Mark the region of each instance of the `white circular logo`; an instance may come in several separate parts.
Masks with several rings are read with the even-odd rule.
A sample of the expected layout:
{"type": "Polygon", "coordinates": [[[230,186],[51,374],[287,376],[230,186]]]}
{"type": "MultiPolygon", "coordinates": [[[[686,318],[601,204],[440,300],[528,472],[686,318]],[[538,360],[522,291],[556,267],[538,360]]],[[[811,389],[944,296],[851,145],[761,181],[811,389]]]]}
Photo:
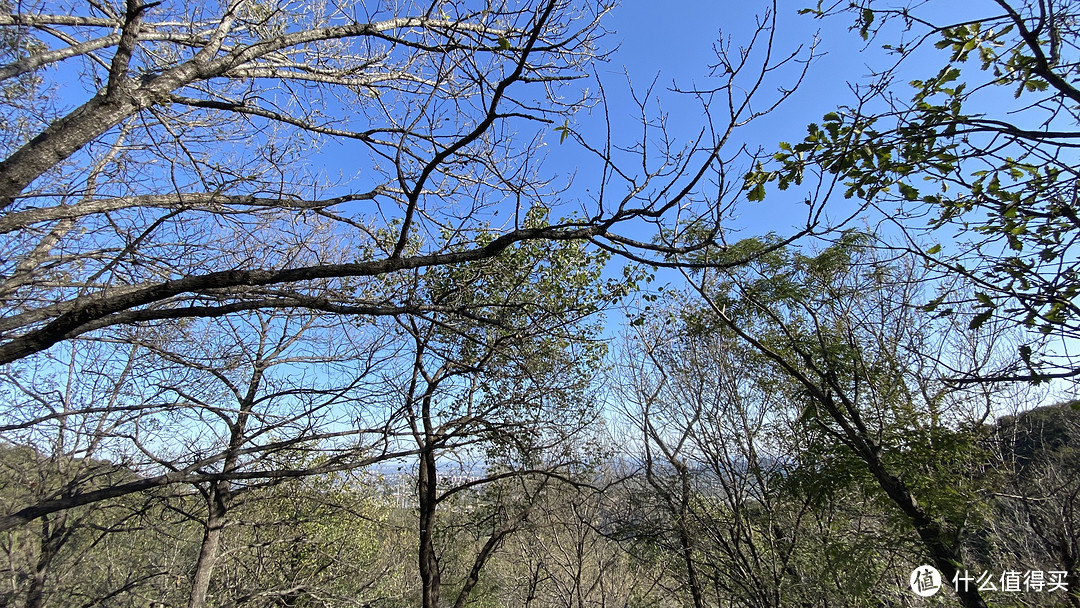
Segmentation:
{"type": "Polygon", "coordinates": [[[929,565],[923,565],[913,570],[909,578],[909,584],[912,591],[917,595],[921,597],[930,597],[936,594],[941,588],[941,576],[939,571],[935,568],[929,565]]]}

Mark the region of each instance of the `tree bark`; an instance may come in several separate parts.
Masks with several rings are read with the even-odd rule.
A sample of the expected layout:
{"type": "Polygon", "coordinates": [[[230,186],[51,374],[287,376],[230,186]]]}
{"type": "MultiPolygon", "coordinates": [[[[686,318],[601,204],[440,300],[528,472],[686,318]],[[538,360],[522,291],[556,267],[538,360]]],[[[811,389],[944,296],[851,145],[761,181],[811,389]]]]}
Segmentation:
{"type": "Polygon", "coordinates": [[[215,481],[210,483],[210,489],[207,496],[208,516],[192,582],[192,587],[188,604],[189,608],[206,608],[208,593],[214,567],[219,551],[221,538],[225,524],[227,510],[228,492],[228,482],[222,481],[215,481]]]}
{"type": "Polygon", "coordinates": [[[422,608],[439,608],[441,578],[438,559],[434,546],[434,531],[437,502],[437,474],[434,450],[428,448],[421,454],[418,478],[419,513],[419,567],[422,583],[422,608]]]}
{"type": "MultiPolygon", "coordinates": [[[[207,499],[208,515],[199,555],[196,564],[189,601],[189,608],[206,608],[208,591],[220,546],[230,500],[232,495],[230,482],[226,480],[215,480],[210,483],[207,499]]],[[[258,396],[264,370],[261,359],[256,364],[249,380],[246,393],[240,401],[236,420],[231,424],[229,445],[223,464],[223,473],[232,473],[237,467],[241,448],[245,440],[246,425],[258,396]]]]}
{"type": "MultiPolygon", "coordinates": [[[[936,567],[942,574],[943,584],[953,583],[958,574],[957,564],[962,564],[961,556],[948,540],[946,532],[922,507],[905,483],[887,470],[881,460],[874,455],[863,455],[863,459],[881,487],[895,504],[904,512],[912,523],[936,567]]],[[[958,580],[954,589],[962,605],[966,608],[988,608],[974,584],[961,584],[958,580]]]]}
{"type": "Polygon", "coordinates": [[[63,512],[54,519],[46,518],[41,521],[40,552],[38,558],[35,563],[26,598],[25,608],[39,608],[43,607],[45,585],[52,562],[60,548],[68,537],[67,514],[63,512]]]}

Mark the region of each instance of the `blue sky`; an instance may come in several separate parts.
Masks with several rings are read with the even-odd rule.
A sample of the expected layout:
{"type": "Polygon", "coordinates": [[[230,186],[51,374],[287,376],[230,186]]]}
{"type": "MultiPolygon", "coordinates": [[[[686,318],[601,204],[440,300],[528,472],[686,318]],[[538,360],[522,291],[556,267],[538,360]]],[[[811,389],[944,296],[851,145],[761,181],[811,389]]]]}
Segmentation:
{"type": "MultiPolygon", "coordinates": [[[[748,43],[758,23],[770,5],[764,2],[682,2],[666,8],[638,0],[629,0],[614,9],[604,24],[611,33],[604,41],[618,50],[596,70],[604,85],[612,122],[636,129],[636,111],[629,91],[631,86],[640,93],[655,81],[653,110],[655,114],[666,113],[670,129],[686,140],[695,135],[704,122],[700,105],[671,91],[674,84],[684,88],[716,86],[708,76],[710,66],[717,63],[715,48],[719,41],[727,41],[734,50],[748,43]]],[[[849,16],[820,20],[797,12],[808,3],[800,0],[784,3],[778,10],[775,55],[788,54],[801,46],[805,51],[816,44],[816,56],[803,83],[789,99],[772,114],[740,129],[730,146],[746,145],[771,152],[779,141],[801,140],[808,123],[819,121],[822,115],[851,100],[846,81],[860,79],[867,71],[865,58],[882,56],[876,44],[868,47],[855,32],[848,32],[849,16]]],[[[744,237],[771,231],[787,232],[804,217],[776,210],[786,201],[802,200],[794,191],[785,197],[773,196],[763,204],[743,205],[739,212],[744,237]]],[[[589,115],[578,115],[574,127],[591,138],[602,137],[599,110],[589,115]]],[[[794,68],[771,76],[763,88],[762,100],[775,96],[777,87],[793,85],[795,78],[794,68]]],[[[552,160],[572,171],[574,154],[569,150],[555,149],[552,160]]],[[[583,188],[588,178],[579,171],[578,180],[583,188]]]]}
{"type": "MultiPolygon", "coordinates": [[[[709,87],[709,66],[717,63],[714,47],[720,41],[727,41],[734,50],[748,43],[758,22],[772,6],[770,2],[680,2],[664,8],[638,0],[627,0],[610,13],[604,25],[611,33],[606,43],[619,49],[597,71],[605,86],[611,119],[633,127],[635,115],[627,81],[639,92],[655,80],[654,96],[660,100],[671,130],[686,139],[694,134],[704,122],[701,107],[669,91],[674,83],[682,87],[709,87]]],[[[864,40],[852,28],[856,15],[847,13],[821,19],[799,14],[799,9],[816,4],[810,0],[782,0],[778,3],[775,56],[815,46],[815,56],[801,85],[776,111],[739,130],[729,146],[745,145],[751,150],[761,149],[768,156],[780,141],[797,142],[806,135],[806,126],[842,105],[854,103],[855,97],[848,84],[866,83],[871,72],[891,65],[894,60],[882,48],[883,43],[897,45],[910,35],[894,21],[879,39],[864,40]]],[[[806,220],[803,203],[810,186],[780,192],[770,187],[765,202],[740,205],[738,213],[739,238],[768,232],[789,233],[806,220]]],[[[950,57],[927,43],[915,61],[907,61],[903,79],[931,77],[950,57]]],[[[974,1],[931,7],[938,22],[962,21],[973,16],[997,12],[990,2],[974,1]]],[[[793,86],[795,69],[771,74],[760,92],[762,101],[776,96],[776,88],[793,86]]],[[[601,137],[599,115],[576,116],[575,128],[593,139],[601,137]]],[[[831,219],[843,217],[856,204],[834,194],[825,212],[831,219]]],[[[573,168],[576,156],[570,150],[556,149],[551,160],[573,168]]],[[[891,91],[902,99],[909,90],[899,82],[891,91]]],[[[588,180],[581,169],[577,177],[582,189],[588,180]]],[[[964,73],[978,71],[977,66],[969,66],[964,73]]]]}

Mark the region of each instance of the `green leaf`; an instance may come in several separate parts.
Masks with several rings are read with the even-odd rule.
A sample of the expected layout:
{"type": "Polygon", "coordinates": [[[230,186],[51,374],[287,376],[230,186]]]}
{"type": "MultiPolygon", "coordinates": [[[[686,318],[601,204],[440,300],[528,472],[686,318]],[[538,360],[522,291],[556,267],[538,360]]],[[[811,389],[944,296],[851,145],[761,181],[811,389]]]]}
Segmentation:
{"type": "Polygon", "coordinates": [[[942,84],[956,80],[960,74],[960,69],[953,67],[949,67],[944,69],[943,69],[939,77],[939,84],[942,84]]]}
{"type": "Polygon", "coordinates": [[[873,10],[866,8],[862,10],[862,26],[860,30],[860,35],[864,40],[868,39],[869,29],[873,22],[875,17],[873,10]]]}
{"type": "Polygon", "coordinates": [[[918,190],[911,186],[902,182],[898,184],[900,192],[904,199],[908,201],[914,201],[919,200],[919,194],[918,190]]]}
{"type": "Polygon", "coordinates": [[[968,328],[972,330],[980,328],[991,317],[993,313],[992,309],[981,312],[973,318],[969,324],[968,328]]]}
{"type": "Polygon", "coordinates": [[[936,244],[926,250],[926,254],[930,255],[934,255],[940,252],[942,248],[941,244],[936,244]]]}
{"type": "Polygon", "coordinates": [[[1030,365],[1031,363],[1032,349],[1030,345],[1024,344],[1019,347],[1019,352],[1022,359],[1024,361],[1030,365]]]}
{"type": "Polygon", "coordinates": [[[559,141],[560,145],[564,143],[565,139],[567,138],[570,133],[570,131],[567,119],[562,126],[557,127],[554,129],[556,132],[560,132],[560,137],[559,141]]]}

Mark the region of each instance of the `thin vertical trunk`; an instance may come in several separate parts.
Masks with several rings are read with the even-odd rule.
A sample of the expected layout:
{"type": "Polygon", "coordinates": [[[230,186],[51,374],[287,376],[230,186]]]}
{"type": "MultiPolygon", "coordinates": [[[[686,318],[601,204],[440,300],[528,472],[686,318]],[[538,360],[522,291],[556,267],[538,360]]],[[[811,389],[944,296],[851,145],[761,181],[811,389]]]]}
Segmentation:
{"type": "Polygon", "coordinates": [[[468,575],[454,603],[454,608],[465,608],[472,591],[478,582],[481,571],[494,552],[501,544],[506,537],[516,531],[521,523],[527,516],[529,510],[527,507],[518,514],[499,525],[495,525],[493,531],[476,557],[468,575]]]}
{"type": "Polygon", "coordinates": [[[51,564],[59,550],[66,540],[68,534],[68,530],[66,525],[67,517],[66,513],[61,513],[55,519],[43,518],[41,523],[40,552],[34,566],[26,599],[25,608],[40,608],[43,604],[45,585],[51,564]]]}
{"type": "Polygon", "coordinates": [[[421,453],[418,481],[418,489],[420,518],[419,525],[419,567],[422,583],[422,608],[439,608],[441,579],[438,559],[434,546],[434,531],[437,501],[437,478],[435,452],[430,448],[421,453]]]}
{"type": "Polygon", "coordinates": [[[188,608],[205,608],[207,604],[208,591],[219,550],[226,519],[228,495],[228,482],[212,482],[207,496],[208,510],[208,515],[203,538],[195,568],[189,600],[188,608]]]}
{"type": "Polygon", "coordinates": [[[693,540],[688,524],[691,515],[689,505],[691,494],[689,471],[686,465],[673,458],[672,463],[676,468],[680,481],[680,490],[681,494],[677,522],[679,540],[687,570],[688,582],[695,608],[704,608],[703,595],[693,553],[693,540]]]}
{"type": "MultiPolygon", "coordinates": [[[[230,482],[223,480],[210,481],[207,497],[208,514],[203,538],[195,568],[188,608],[206,608],[208,592],[219,551],[232,492],[230,482]]],[[[238,464],[239,452],[245,440],[246,423],[254,406],[261,380],[263,369],[257,364],[249,381],[247,393],[240,401],[238,415],[230,430],[230,442],[223,462],[222,473],[234,472],[238,464]]]]}
{"type": "Polygon", "coordinates": [[[690,590],[694,608],[704,608],[704,596],[694,556],[694,541],[689,525],[689,519],[691,515],[690,502],[692,490],[690,483],[690,474],[687,465],[678,458],[677,451],[670,448],[652,426],[647,407],[643,415],[646,455],[646,477],[650,485],[663,497],[674,520],[680,551],[687,572],[687,584],[690,590]],[[674,468],[678,477],[679,488],[675,497],[675,489],[669,489],[656,478],[653,467],[652,445],[656,446],[663,454],[668,463],[674,468]]]}

